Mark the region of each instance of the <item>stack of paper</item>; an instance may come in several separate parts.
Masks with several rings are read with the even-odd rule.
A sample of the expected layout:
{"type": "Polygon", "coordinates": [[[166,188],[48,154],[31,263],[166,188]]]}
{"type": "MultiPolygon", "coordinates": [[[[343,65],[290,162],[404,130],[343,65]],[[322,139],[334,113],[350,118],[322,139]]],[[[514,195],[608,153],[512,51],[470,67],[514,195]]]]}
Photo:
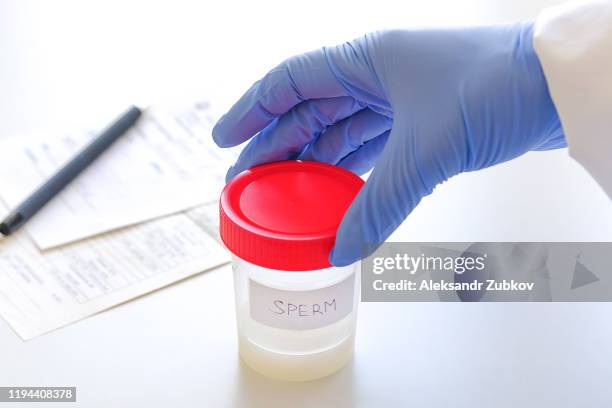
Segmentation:
{"type": "MultiPolygon", "coordinates": [[[[0,242],[0,314],[23,339],[28,339],[96,313],[133,298],[229,261],[227,253],[217,240],[218,197],[224,182],[224,174],[236,153],[216,148],[211,138],[212,118],[209,111],[200,105],[173,113],[149,110],[134,128],[124,135],[91,166],[42,210],[21,230],[0,242]]],[[[59,137],[8,139],[0,142],[0,148],[7,158],[0,167],[0,197],[7,210],[15,206],[94,136],[94,132],[59,137]]]]}

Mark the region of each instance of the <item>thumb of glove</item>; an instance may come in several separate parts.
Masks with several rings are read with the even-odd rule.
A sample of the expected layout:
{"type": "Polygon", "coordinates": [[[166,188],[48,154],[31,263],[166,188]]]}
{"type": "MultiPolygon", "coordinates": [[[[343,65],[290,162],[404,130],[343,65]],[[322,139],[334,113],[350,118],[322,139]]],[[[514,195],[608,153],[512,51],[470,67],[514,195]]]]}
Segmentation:
{"type": "Polygon", "coordinates": [[[430,194],[435,186],[460,171],[460,158],[451,153],[454,149],[433,149],[430,141],[435,139],[435,126],[419,130],[417,125],[412,123],[402,123],[400,119],[396,119],[387,143],[377,161],[369,178],[345,214],[337,232],[335,245],[330,255],[330,264],[337,266],[348,265],[373,253],[408,216],[424,196],[430,194]],[[439,155],[440,151],[447,154],[439,155]]]}

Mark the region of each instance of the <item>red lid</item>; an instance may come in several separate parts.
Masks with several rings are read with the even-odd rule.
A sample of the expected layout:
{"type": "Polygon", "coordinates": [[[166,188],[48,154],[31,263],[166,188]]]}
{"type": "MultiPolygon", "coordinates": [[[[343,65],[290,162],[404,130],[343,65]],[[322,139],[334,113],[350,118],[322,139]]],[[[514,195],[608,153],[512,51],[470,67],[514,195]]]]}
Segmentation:
{"type": "Polygon", "coordinates": [[[240,174],[227,184],[222,193],[220,203],[220,231],[222,240],[231,252],[248,262],[268,268],[291,271],[315,270],[331,267],[328,258],[334,242],[337,229],[344,214],[363,184],[363,179],[340,167],[317,162],[285,161],[255,167],[240,174]]]}

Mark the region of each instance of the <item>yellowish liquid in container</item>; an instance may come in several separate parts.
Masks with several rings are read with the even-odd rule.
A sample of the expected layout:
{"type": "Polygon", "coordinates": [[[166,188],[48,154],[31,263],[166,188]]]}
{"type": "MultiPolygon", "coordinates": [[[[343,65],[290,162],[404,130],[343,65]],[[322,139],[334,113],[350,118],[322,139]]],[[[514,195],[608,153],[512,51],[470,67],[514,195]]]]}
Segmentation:
{"type": "Polygon", "coordinates": [[[350,336],[333,347],[313,353],[301,354],[288,354],[267,350],[250,341],[243,336],[239,336],[239,351],[244,362],[256,371],[263,375],[274,379],[290,381],[309,381],[330,375],[342,369],[352,358],[354,346],[354,337],[350,336]]]}
{"type": "Polygon", "coordinates": [[[312,330],[300,331],[279,329],[260,324],[249,317],[247,308],[244,304],[239,310],[239,323],[243,330],[238,330],[239,352],[244,362],[253,369],[264,376],[275,379],[289,381],[306,381],[313,380],[333,374],[345,366],[352,359],[354,348],[354,337],[353,322],[354,316],[349,316],[331,325],[312,330]]]}

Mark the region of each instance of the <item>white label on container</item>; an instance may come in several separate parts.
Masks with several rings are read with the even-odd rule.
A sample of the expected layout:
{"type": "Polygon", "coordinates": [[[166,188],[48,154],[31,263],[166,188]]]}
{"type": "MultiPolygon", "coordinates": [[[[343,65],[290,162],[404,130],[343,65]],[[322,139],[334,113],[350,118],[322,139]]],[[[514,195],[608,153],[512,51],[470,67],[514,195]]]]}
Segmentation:
{"type": "Polygon", "coordinates": [[[355,277],[354,273],[342,281],[334,285],[314,290],[302,291],[283,290],[269,287],[249,279],[250,313],[251,318],[265,325],[283,329],[298,330],[316,329],[335,323],[350,314],[353,309],[355,277]]]}

